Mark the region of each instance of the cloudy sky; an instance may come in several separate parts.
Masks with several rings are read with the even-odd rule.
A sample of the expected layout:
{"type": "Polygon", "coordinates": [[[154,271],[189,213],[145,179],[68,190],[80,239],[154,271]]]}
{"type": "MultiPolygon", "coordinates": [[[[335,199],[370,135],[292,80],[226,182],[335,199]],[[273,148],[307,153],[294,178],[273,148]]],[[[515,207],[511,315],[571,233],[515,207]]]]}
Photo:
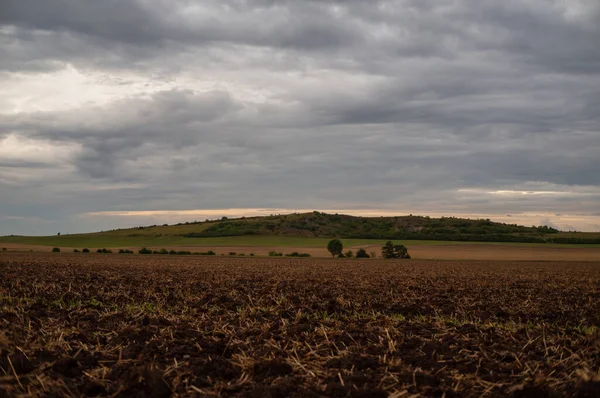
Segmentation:
{"type": "Polygon", "coordinates": [[[0,5],[0,234],[53,234],[235,215],[280,213],[303,209],[333,210],[353,214],[382,214],[465,215],[511,222],[554,225],[564,229],[600,231],[600,3],[596,0],[405,0],[401,1],[149,0],[1,0],[0,5]]]}

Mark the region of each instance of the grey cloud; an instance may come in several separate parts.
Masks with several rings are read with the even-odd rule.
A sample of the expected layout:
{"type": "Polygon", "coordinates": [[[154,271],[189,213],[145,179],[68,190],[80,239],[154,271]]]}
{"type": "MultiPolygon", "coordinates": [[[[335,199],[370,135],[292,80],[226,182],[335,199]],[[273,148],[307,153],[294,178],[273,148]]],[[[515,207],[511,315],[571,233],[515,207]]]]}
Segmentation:
{"type": "MultiPolygon", "coordinates": [[[[164,78],[172,88],[118,95],[104,105],[86,104],[66,110],[5,112],[0,108],[0,138],[15,135],[73,146],[72,152],[60,163],[63,173],[42,189],[44,200],[35,200],[37,189],[23,181],[8,190],[0,178],[0,215],[24,213],[20,198],[29,197],[28,211],[40,215],[46,207],[63,216],[71,212],[236,207],[390,208],[428,211],[517,213],[527,211],[598,213],[598,194],[498,198],[458,191],[464,188],[525,190],[531,182],[555,185],[566,192],[599,185],[600,81],[599,8],[592,4],[576,14],[567,3],[467,0],[443,4],[436,1],[238,1],[206,2],[136,1],[126,2],[9,0],[0,3],[0,83],[16,72],[35,78],[37,72],[60,70],[68,64],[85,72],[104,72],[111,84],[130,84],[120,73],[133,74],[151,82],[164,78]],[[92,190],[102,184],[115,189],[92,190]]],[[[35,167],[31,162],[0,159],[5,169],[35,167]]],[[[12,171],[10,182],[19,180],[12,171]]]]}

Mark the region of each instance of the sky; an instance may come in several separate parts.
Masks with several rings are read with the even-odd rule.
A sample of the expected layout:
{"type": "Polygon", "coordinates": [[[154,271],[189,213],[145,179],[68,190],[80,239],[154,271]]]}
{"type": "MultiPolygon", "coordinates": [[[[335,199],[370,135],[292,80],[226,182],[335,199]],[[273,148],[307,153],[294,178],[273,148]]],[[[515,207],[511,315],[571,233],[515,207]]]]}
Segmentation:
{"type": "Polygon", "coordinates": [[[596,0],[404,0],[400,1],[234,0],[194,1],[172,0],[1,0],[0,5],[0,234],[48,235],[236,216],[317,210],[359,215],[405,214],[463,216],[530,225],[548,225],[567,230],[600,231],[600,3],[596,0]]]}

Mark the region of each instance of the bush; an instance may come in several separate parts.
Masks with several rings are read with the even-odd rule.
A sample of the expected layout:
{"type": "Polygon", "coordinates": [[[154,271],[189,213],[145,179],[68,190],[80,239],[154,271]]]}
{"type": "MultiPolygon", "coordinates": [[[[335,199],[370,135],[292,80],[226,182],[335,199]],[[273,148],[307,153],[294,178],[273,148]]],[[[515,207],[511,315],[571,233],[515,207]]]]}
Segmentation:
{"type": "Polygon", "coordinates": [[[118,253],[123,254],[133,254],[134,252],[132,250],[126,249],[120,249],[118,253]]]}
{"type": "Polygon", "coordinates": [[[303,253],[293,252],[285,255],[285,256],[292,257],[310,257],[311,255],[307,253],[303,253]]]}
{"type": "Polygon", "coordinates": [[[361,248],[357,251],[356,256],[356,258],[370,258],[370,256],[366,251],[365,249],[361,248]]]}
{"type": "Polygon", "coordinates": [[[73,248],[73,252],[75,253],[79,253],[79,250],[75,248],[74,250],[73,248]]]}
{"type": "Polygon", "coordinates": [[[279,252],[274,251],[270,251],[268,254],[269,256],[273,256],[277,257],[278,256],[282,256],[283,254],[279,252]]]}
{"type": "Polygon", "coordinates": [[[99,249],[95,252],[100,253],[112,253],[112,250],[109,250],[105,248],[101,248],[103,249],[99,249]]]}
{"type": "Polygon", "coordinates": [[[174,250],[171,250],[167,253],[170,255],[175,255],[178,253],[174,250]]]}
{"type": "Polygon", "coordinates": [[[406,247],[403,245],[395,245],[389,240],[382,248],[382,257],[386,259],[394,258],[395,259],[409,259],[411,258],[406,247]]]}
{"type": "Polygon", "coordinates": [[[353,253],[351,250],[349,250],[345,253],[345,257],[350,258],[352,258],[354,254],[353,253]]]}
{"type": "Polygon", "coordinates": [[[238,253],[234,252],[229,252],[230,257],[231,256],[234,256],[238,253]]]}
{"type": "Polygon", "coordinates": [[[159,254],[169,254],[169,252],[164,248],[162,248],[159,252],[159,254]]]}
{"type": "Polygon", "coordinates": [[[2,251],[7,251],[7,248],[2,248],[2,251]]]}
{"type": "Polygon", "coordinates": [[[332,254],[332,257],[338,256],[339,257],[342,253],[343,249],[343,245],[341,241],[338,239],[334,239],[329,241],[327,247],[328,251],[332,254]]]}
{"type": "Polygon", "coordinates": [[[178,250],[177,255],[190,255],[193,254],[189,251],[179,251],[178,250]]]}
{"type": "Polygon", "coordinates": [[[255,254],[254,253],[250,253],[249,256],[255,256],[255,254]]]}
{"type": "Polygon", "coordinates": [[[216,253],[214,251],[210,250],[206,252],[201,252],[197,254],[204,255],[216,255],[216,253]]]}
{"type": "Polygon", "coordinates": [[[85,248],[81,250],[83,251],[81,252],[86,253],[90,253],[90,250],[87,248],[85,248]]]}
{"type": "Polygon", "coordinates": [[[55,246],[52,250],[52,252],[59,252],[61,251],[60,248],[56,247],[55,246]]]}
{"type": "Polygon", "coordinates": [[[151,254],[153,253],[152,250],[148,249],[144,247],[142,248],[137,252],[140,254],[151,254]]]}

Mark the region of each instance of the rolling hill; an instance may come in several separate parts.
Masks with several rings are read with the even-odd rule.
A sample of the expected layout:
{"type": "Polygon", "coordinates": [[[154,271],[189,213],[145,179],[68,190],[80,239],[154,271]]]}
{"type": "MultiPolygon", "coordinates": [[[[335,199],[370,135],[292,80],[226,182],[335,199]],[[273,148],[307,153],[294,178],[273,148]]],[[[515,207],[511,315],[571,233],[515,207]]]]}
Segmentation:
{"type": "Polygon", "coordinates": [[[198,221],[169,225],[144,226],[85,234],[76,234],[48,237],[19,237],[15,236],[0,238],[0,242],[13,242],[56,245],[69,241],[79,245],[84,244],[92,246],[110,246],[116,242],[122,245],[151,244],[171,243],[181,245],[194,241],[209,240],[215,241],[235,237],[249,241],[294,241],[331,238],[358,239],[442,241],[475,242],[502,242],[580,244],[600,244],[600,233],[562,232],[548,226],[524,226],[494,222],[487,219],[468,219],[452,217],[432,218],[425,216],[360,217],[340,214],[329,214],[315,211],[310,213],[301,213],[232,219],[224,218],[214,221],[198,221]]]}

